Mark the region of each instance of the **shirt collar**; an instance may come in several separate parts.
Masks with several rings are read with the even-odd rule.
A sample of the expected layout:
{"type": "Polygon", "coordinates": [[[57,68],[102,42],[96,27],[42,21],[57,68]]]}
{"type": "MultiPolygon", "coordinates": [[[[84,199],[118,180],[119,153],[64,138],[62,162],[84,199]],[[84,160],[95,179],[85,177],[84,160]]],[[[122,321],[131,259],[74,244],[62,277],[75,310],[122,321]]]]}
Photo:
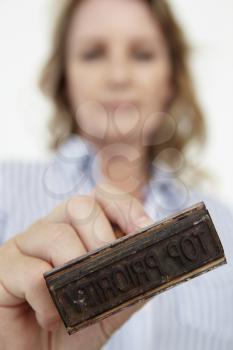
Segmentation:
{"type": "Polygon", "coordinates": [[[86,169],[86,168],[91,160],[94,156],[95,153],[93,148],[90,143],[89,143],[82,137],[80,135],[72,134],[68,139],[61,144],[56,153],[55,158],[57,162],[60,162],[64,164],[74,164],[77,170],[81,170],[86,169]]]}

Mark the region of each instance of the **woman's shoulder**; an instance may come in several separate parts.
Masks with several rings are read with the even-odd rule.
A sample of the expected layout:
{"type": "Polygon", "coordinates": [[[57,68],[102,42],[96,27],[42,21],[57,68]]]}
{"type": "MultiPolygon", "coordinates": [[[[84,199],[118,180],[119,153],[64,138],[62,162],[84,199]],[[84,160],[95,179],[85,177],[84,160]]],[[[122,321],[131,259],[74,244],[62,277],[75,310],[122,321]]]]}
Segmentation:
{"type": "Polygon", "coordinates": [[[40,196],[51,197],[52,199],[52,193],[60,190],[62,185],[65,189],[68,185],[70,168],[64,165],[53,156],[47,159],[43,160],[4,160],[0,161],[0,207],[4,198],[11,198],[12,201],[17,195],[17,198],[20,194],[29,195],[35,197],[35,195],[40,194],[40,196]]]}
{"type": "Polygon", "coordinates": [[[49,160],[29,160],[5,159],[7,160],[2,159],[1,161],[0,159],[0,167],[1,175],[4,175],[4,173],[8,174],[10,173],[14,174],[15,172],[19,173],[20,172],[26,172],[30,170],[43,168],[49,165],[51,161],[49,160]]]}
{"type": "Polygon", "coordinates": [[[0,160],[0,193],[5,192],[6,190],[10,193],[8,190],[11,189],[12,190],[18,187],[22,189],[28,186],[33,179],[34,181],[42,175],[46,170],[50,164],[50,161],[44,161],[14,160],[0,160]]]}
{"type": "Polygon", "coordinates": [[[40,169],[45,167],[49,165],[51,161],[49,160],[31,160],[9,159],[3,160],[5,159],[1,160],[0,161],[0,167],[1,175],[8,174],[13,173],[11,174],[20,173],[27,172],[27,171],[40,169]]]}
{"type": "Polygon", "coordinates": [[[0,242],[9,237],[10,232],[16,232],[32,221],[36,217],[37,211],[40,215],[46,207],[46,202],[43,197],[42,183],[43,175],[51,162],[43,161],[9,160],[2,160],[0,163],[0,242]]]}
{"type": "Polygon", "coordinates": [[[0,208],[11,208],[18,203],[18,206],[24,206],[23,198],[36,198],[39,192],[43,192],[43,180],[47,171],[51,165],[51,161],[47,160],[2,160],[0,163],[0,208]]]}

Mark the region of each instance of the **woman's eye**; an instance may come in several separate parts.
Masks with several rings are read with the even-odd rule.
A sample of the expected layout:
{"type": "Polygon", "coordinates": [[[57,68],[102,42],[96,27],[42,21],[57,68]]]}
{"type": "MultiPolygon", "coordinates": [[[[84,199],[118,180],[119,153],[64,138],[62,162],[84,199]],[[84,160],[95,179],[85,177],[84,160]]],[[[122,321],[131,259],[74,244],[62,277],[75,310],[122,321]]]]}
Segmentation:
{"type": "MultiPolygon", "coordinates": [[[[90,61],[102,58],[104,54],[103,50],[92,50],[94,51],[90,51],[83,54],[81,56],[83,60],[90,61]]],[[[136,60],[144,61],[148,61],[154,59],[155,55],[153,52],[139,52],[133,54],[134,58],[136,58],[136,60]]]]}
{"type": "Polygon", "coordinates": [[[85,60],[93,60],[101,57],[103,53],[101,52],[103,51],[97,50],[99,51],[95,50],[97,51],[91,51],[86,53],[82,55],[82,58],[85,60]]]}
{"type": "Polygon", "coordinates": [[[149,52],[138,52],[140,53],[136,53],[135,56],[136,59],[139,60],[146,61],[151,60],[156,56],[153,53],[149,52]]]}

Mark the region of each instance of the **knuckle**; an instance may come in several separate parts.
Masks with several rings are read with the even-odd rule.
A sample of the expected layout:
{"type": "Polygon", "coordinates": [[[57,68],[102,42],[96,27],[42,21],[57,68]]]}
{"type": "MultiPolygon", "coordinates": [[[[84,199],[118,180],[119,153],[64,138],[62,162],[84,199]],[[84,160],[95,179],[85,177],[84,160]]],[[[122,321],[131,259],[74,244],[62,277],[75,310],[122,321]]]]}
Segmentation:
{"type": "Polygon", "coordinates": [[[23,233],[23,234],[29,232],[40,230],[46,223],[46,221],[42,218],[41,218],[37,220],[30,225],[28,229],[24,232],[23,233]]]}
{"type": "Polygon", "coordinates": [[[62,240],[68,237],[71,237],[76,236],[74,229],[68,224],[64,223],[57,223],[53,224],[53,239],[57,241],[58,240],[62,240]]]}
{"type": "Polygon", "coordinates": [[[71,220],[71,222],[75,222],[76,224],[80,223],[86,223],[86,221],[91,219],[96,213],[99,209],[99,207],[94,197],[93,197],[89,195],[84,195],[82,196],[78,196],[73,198],[68,201],[66,209],[67,211],[68,216],[71,220]]]}
{"type": "Polygon", "coordinates": [[[29,236],[32,236],[39,232],[40,233],[45,231],[44,228],[49,224],[45,221],[47,220],[39,219],[34,222],[25,230],[19,234],[15,236],[18,243],[21,239],[25,239],[29,236]]]}
{"type": "Polygon", "coordinates": [[[95,194],[97,198],[97,199],[101,200],[101,199],[113,202],[115,201],[118,202],[122,202],[122,201],[130,199],[132,197],[128,193],[118,187],[114,186],[111,184],[103,183],[99,183],[101,184],[98,184],[95,190],[95,194]]]}
{"type": "Polygon", "coordinates": [[[80,196],[76,196],[70,199],[69,203],[75,206],[86,205],[94,204],[93,203],[93,198],[91,196],[87,195],[78,195],[80,196]]]}

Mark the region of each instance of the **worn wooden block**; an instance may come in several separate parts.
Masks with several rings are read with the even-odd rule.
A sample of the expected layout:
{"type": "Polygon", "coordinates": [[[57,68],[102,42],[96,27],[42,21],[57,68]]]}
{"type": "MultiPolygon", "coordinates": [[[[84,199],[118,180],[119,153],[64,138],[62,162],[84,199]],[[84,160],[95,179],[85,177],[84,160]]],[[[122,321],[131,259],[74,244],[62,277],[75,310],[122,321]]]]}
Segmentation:
{"type": "Polygon", "coordinates": [[[69,262],[63,266],[54,269],[44,274],[48,289],[69,334],[73,333],[119,311],[124,308],[137,302],[149,298],[191,278],[195,277],[227,262],[222,245],[208,211],[204,203],[200,202],[196,205],[136,232],[118,239],[114,242],[69,262]]]}

